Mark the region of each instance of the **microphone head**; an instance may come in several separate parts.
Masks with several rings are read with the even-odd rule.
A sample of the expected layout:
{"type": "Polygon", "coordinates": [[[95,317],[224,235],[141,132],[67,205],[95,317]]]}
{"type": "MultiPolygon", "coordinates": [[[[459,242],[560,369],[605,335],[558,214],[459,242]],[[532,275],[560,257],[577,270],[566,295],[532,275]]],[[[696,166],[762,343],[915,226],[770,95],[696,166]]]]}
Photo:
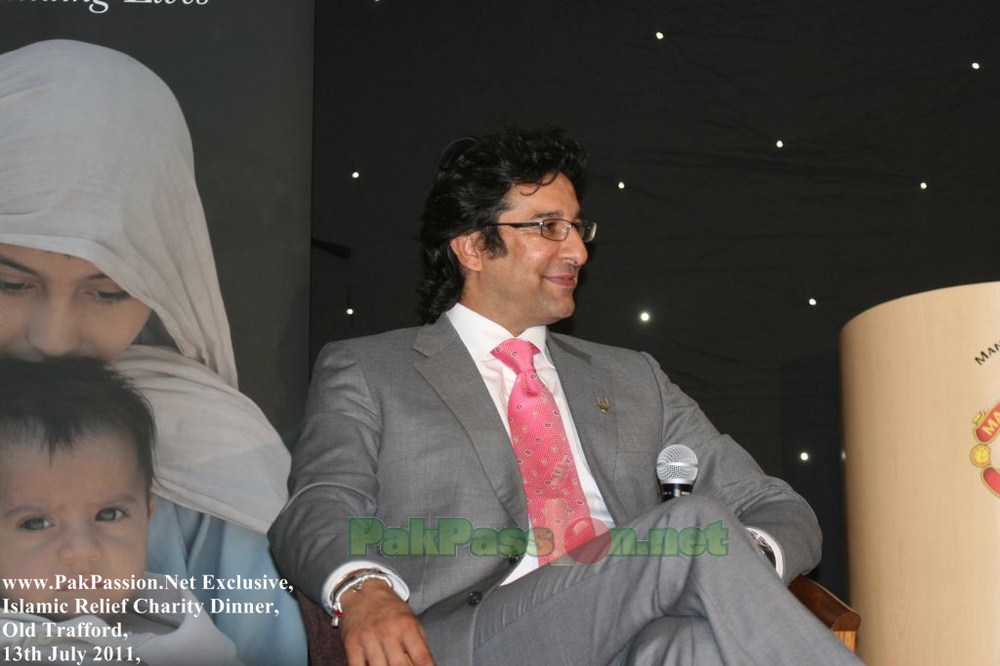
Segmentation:
{"type": "Polygon", "coordinates": [[[698,462],[697,457],[693,450],[683,445],[671,445],[664,448],[658,456],[656,465],[657,475],[661,484],[682,484],[693,485],[698,473],[698,462]]]}

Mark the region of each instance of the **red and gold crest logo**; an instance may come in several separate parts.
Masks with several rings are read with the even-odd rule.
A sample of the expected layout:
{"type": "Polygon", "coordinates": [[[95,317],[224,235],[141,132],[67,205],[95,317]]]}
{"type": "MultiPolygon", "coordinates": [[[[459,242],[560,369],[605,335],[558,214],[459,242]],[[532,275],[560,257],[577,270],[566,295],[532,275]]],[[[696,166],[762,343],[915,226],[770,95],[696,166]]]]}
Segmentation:
{"type": "Polygon", "coordinates": [[[991,465],[991,451],[990,446],[1000,433],[1000,402],[997,402],[990,410],[981,412],[973,419],[974,427],[974,436],[977,442],[971,450],[970,457],[973,464],[982,469],[981,477],[985,485],[995,496],[1000,497],[1000,470],[991,465]]]}

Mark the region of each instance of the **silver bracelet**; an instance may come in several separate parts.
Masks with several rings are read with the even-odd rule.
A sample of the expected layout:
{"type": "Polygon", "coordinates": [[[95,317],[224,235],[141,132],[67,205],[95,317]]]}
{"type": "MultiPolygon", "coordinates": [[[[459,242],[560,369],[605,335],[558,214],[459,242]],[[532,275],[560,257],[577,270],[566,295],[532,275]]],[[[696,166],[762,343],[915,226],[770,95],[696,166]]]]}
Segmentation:
{"type": "Polygon", "coordinates": [[[775,555],[773,549],[768,541],[756,531],[751,530],[751,535],[757,546],[763,553],[774,568],[777,569],[777,564],[775,555]]]}
{"type": "Polygon", "coordinates": [[[774,546],[768,538],[763,535],[766,533],[758,528],[746,526],[746,528],[750,534],[755,543],[765,556],[774,568],[776,573],[779,577],[783,577],[785,566],[784,557],[782,552],[780,546],[774,546]]]}
{"type": "Polygon", "coordinates": [[[341,599],[347,591],[361,591],[365,582],[372,579],[382,580],[392,587],[392,580],[390,576],[380,570],[371,568],[358,570],[349,574],[337,584],[332,597],[333,601],[331,609],[333,613],[332,620],[332,626],[338,627],[343,613],[341,599]]]}

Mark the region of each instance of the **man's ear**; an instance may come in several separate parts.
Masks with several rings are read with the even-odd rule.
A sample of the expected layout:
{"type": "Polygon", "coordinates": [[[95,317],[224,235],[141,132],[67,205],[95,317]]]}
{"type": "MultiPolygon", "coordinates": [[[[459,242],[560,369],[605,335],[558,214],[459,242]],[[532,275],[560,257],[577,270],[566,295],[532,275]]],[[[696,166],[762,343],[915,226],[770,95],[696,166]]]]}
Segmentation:
{"type": "Polygon", "coordinates": [[[483,260],[486,253],[486,246],[481,232],[473,231],[454,238],[450,240],[450,247],[461,265],[466,271],[478,272],[482,270],[483,260]]]}

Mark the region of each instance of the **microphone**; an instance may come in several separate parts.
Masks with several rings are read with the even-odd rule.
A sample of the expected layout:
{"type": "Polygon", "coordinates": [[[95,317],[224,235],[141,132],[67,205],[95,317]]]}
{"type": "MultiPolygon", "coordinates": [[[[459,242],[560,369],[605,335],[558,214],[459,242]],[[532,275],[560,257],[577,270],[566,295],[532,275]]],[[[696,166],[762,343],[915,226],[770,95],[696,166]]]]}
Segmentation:
{"type": "Polygon", "coordinates": [[[697,457],[693,450],[683,445],[671,445],[664,448],[658,456],[656,466],[661,492],[661,501],[667,501],[675,497],[690,494],[698,473],[698,462],[697,457]]]}

